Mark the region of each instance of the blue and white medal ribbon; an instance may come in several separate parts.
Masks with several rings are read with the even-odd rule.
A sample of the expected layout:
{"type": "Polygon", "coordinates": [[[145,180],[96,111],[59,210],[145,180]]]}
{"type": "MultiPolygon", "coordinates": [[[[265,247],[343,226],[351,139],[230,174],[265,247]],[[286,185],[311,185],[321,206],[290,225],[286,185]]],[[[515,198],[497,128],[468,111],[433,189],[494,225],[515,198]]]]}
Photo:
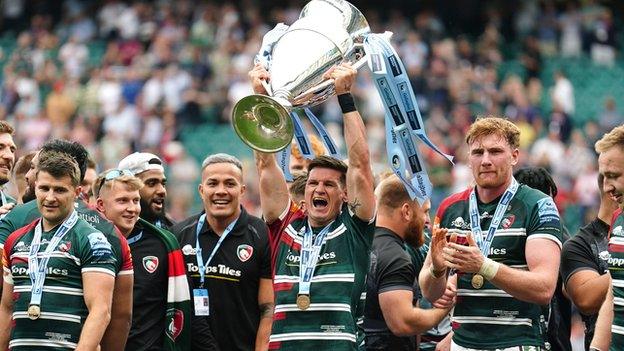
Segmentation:
{"type": "Polygon", "coordinates": [[[199,236],[206,219],[206,214],[204,213],[199,217],[196,229],[196,257],[200,278],[200,289],[203,289],[205,280],[206,270],[209,264],[214,257],[216,253],[225,239],[230,233],[233,229],[238,220],[238,217],[232,222],[228,225],[221,235],[219,239],[206,262],[203,261],[202,250],[201,246],[199,242],[199,236]]]}
{"type": "Polygon", "coordinates": [[[417,137],[421,140],[448,159],[452,161],[452,157],[441,152],[429,140],[424,129],[424,125],[407,75],[400,59],[388,41],[387,35],[369,34],[364,41],[364,48],[367,54],[369,67],[385,108],[386,144],[388,160],[393,171],[403,182],[411,198],[416,199],[422,204],[431,196],[432,186],[427,174],[426,166],[418,150],[417,137]]]}
{"type": "Polygon", "coordinates": [[[469,210],[471,231],[478,246],[484,257],[488,257],[490,249],[495,233],[501,222],[509,204],[513,198],[519,187],[519,183],[512,176],[512,181],[508,188],[507,188],[499,201],[489,227],[485,238],[483,237],[483,233],[481,227],[480,217],[475,189],[472,190],[469,200],[469,210]]]}
{"type": "Polygon", "coordinates": [[[326,149],[328,150],[330,156],[337,159],[341,159],[341,157],[334,142],[324,126],[320,120],[314,115],[310,109],[306,108],[304,111],[306,115],[316,130],[324,144],[326,149]]]}
{"type": "Polygon", "coordinates": [[[39,318],[41,310],[40,309],[43,287],[47,271],[48,264],[52,251],[54,251],[62,239],[71,229],[76,223],[78,219],[77,211],[73,210],[70,216],[63,222],[49,242],[43,254],[38,258],[39,249],[41,245],[41,241],[43,229],[43,219],[36,225],[28,257],[28,269],[32,287],[28,313],[29,318],[33,320],[39,318]]]}
{"type": "Polygon", "coordinates": [[[297,299],[297,305],[302,311],[308,308],[310,304],[310,292],[311,282],[318,260],[321,248],[333,222],[333,220],[319,232],[313,241],[313,233],[311,225],[307,222],[307,226],[302,227],[303,235],[300,256],[299,289],[297,299]]]}

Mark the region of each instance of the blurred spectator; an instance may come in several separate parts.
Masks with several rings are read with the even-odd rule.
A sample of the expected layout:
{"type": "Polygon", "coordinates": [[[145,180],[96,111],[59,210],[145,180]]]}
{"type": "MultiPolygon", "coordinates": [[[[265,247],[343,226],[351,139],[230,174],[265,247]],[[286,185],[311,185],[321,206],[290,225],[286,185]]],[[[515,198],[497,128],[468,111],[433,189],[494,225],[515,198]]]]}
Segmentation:
{"type": "Polygon", "coordinates": [[[566,9],[559,19],[559,24],[561,31],[561,36],[560,45],[561,55],[565,57],[579,57],[582,51],[582,28],[581,15],[576,5],[573,1],[566,4],[566,9]]]}
{"type": "Polygon", "coordinates": [[[59,51],[59,59],[63,64],[65,73],[70,77],[76,78],[81,76],[85,68],[85,64],[89,54],[88,48],[84,43],[80,41],[80,36],[74,35],[63,45],[61,47],[59,51]]]}
{"type": "Polygon", "coordinates": [[[65,91],[63,81],[57,81],[53,87],[53,91],[48,96],[46,100],[46,110],[47,116],[54,129],[66,129],[69,125],[70,120],[76,109],[75,99],[72,99],[65,91]]]}
{"type": "Polygon", "coordinates": [[[615,99],[611,96],[608,96],[604,102],[604,107],[602,111],[598,117],[598,122],[603,133],[608,132],[617,126],[621,124],[624,119],[624,116],[618,111],[617,111],[615,99]]]}
{"type": "Polygon", "coordinates": [[[605,9],[601,14],[598,20],[594,24],[591,40],[591,48],[590,46],[592,60],[597,64],[605,65],[610,67],[614,65],[616,50],[616,37],[612,14],[610,10],[605,9]]]}
{"type": "Polygon", "coordinates": [[[573,86],[566,76],[561,70],[557,70],[554,74],[554,79],[555,83],[552,89],[551,96],[553,106],[558,105],[562,108],[565,113],[569,115],[574,115],[575,109],[575,105],[574,88],[573,86]]]}

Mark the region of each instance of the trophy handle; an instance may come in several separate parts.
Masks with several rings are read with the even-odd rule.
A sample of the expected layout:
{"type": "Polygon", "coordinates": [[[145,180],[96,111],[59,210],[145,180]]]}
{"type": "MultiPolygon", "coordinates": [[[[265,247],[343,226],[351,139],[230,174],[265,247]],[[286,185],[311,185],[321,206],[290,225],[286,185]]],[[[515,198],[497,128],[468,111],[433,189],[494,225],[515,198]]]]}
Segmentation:
{"type": "MultiPolygon", "coordinates": [[[[305,91],[297,96],[293,100],[293,107],[302,107],[303,105],[307,105],[312,106],[317,104],[326,100],[329,96],[326,92],[330,91],[333,87],[335,82],[334,79],[327,79],[321,83],[305,91]]],[[[357,70],[367,63],[368,57],[367,55],[364,55],[351,66],[357,70]]],[[[356,45],[362,45],[361,43],[356,45]]]]}

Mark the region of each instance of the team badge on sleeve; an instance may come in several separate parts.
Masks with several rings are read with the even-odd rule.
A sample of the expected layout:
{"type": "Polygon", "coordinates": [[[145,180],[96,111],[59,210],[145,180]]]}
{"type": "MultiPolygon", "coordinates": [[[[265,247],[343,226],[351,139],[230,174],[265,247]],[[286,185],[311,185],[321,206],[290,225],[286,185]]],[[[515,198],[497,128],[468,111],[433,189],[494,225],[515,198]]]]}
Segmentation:
{"type": "Polygon", "coordinates": [[[245,262],[251,258],[253,254],[253,247],[249,245],[245,244],[243,244],[238,246],[237,251],[237,255],[238,257],[241,262],[245,262]]]}
{"type": "Polygon", "coordinates": [[[154,256],[144,256],[142,260],[143,266],[146,271],[151,274],[155,272],[158,267],[159,263],[159,261],[158,257],[154,256]]]}

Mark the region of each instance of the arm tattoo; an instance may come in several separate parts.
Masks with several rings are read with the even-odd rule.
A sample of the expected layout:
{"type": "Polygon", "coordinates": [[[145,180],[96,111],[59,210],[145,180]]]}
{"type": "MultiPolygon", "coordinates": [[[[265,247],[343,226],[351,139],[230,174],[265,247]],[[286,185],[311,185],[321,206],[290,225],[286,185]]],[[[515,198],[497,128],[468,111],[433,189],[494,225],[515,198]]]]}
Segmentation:
{"type": "Polygon", "coordinates": [[[362,205],[358,199],[356,197],[353,201],[348,204],[350,211],[354,214],[355,214],[358,208],[362,206],[362,205]]]}
{"type": "Polygon", "coordinates": [[[273,316],[274,308],[274,304],[272,303],[264,303],[259,305],[260,314],[260,318],[272,318],[273,316]]]}

